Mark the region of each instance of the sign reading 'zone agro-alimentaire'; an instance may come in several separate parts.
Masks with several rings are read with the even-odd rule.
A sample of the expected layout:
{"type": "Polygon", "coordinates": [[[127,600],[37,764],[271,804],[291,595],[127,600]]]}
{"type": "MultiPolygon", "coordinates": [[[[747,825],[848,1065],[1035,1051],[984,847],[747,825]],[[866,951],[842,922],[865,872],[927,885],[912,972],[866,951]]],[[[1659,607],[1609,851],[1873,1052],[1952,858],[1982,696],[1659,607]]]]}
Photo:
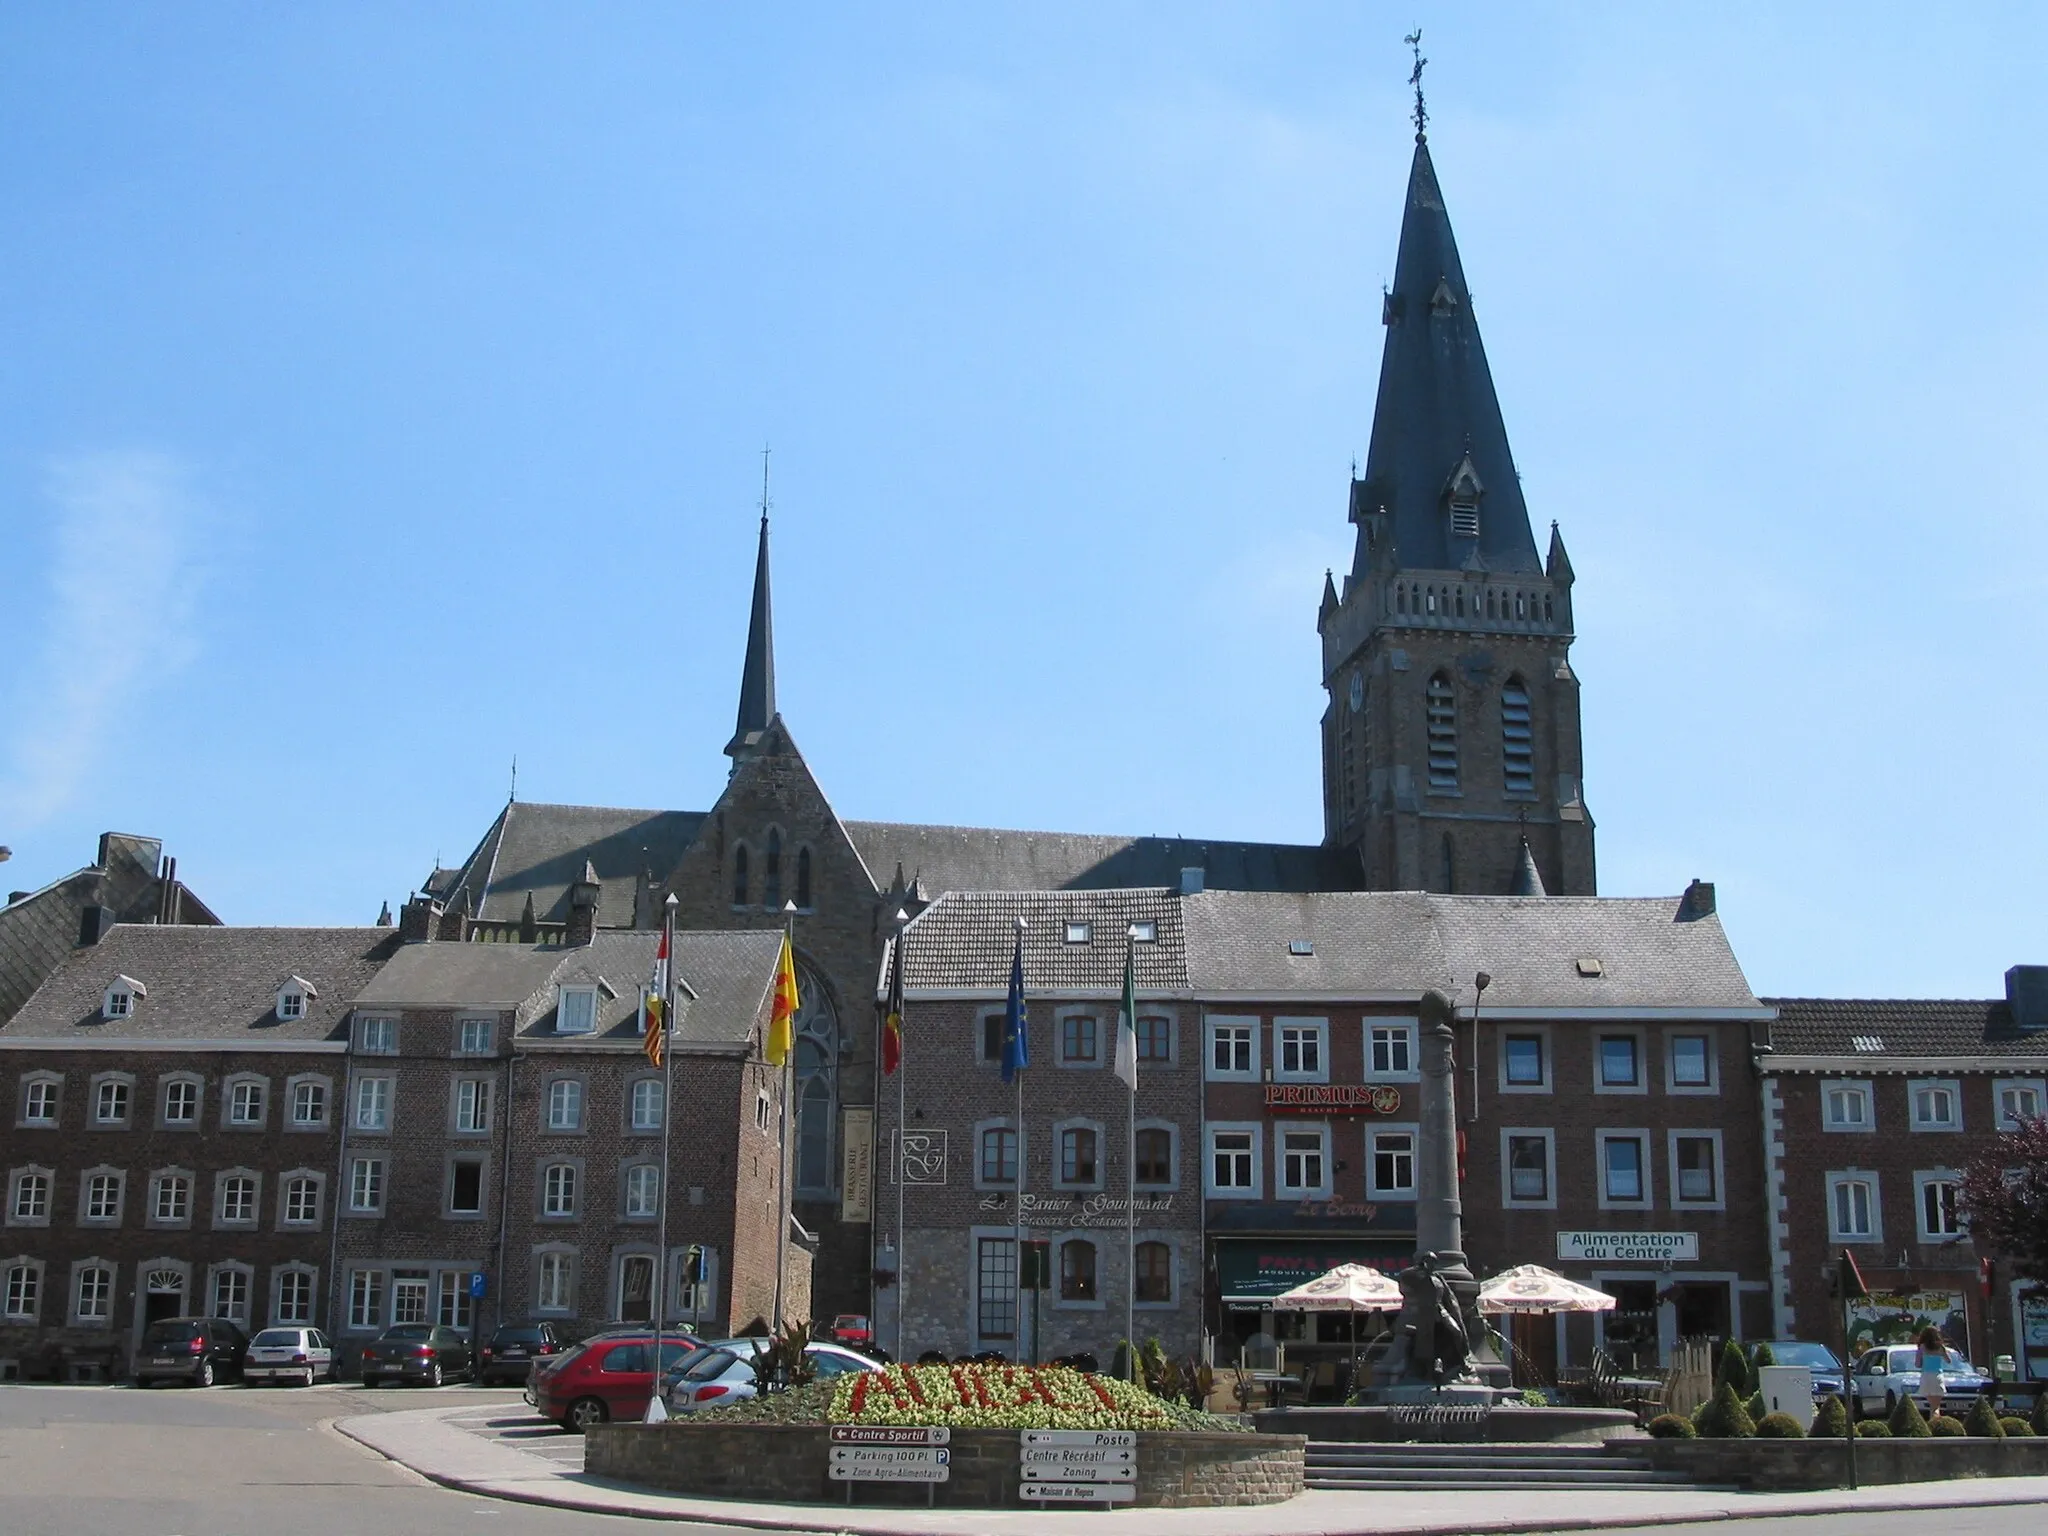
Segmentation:
{"type": "Polygon", "coordinates": [[[1593,1262],[1690,1262],[1698,1259],[1698,1234],[1693,1232],[1558,1231],[1557,1236],[1557,1256],[1560,1261],[1593,1262]]]}

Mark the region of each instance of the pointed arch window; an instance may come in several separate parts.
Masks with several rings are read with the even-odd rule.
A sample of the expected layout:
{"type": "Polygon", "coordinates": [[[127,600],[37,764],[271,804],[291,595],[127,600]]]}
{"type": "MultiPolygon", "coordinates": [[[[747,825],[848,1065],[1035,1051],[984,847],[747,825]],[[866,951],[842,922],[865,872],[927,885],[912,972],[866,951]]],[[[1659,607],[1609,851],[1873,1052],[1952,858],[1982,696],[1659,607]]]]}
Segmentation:
{"type": "Polygon", "coordinates": [[[771,828],[765,840],[763,864],[763,905],[771,910],[780,908],[782,904],[781,856],[782,850],[782,839],[779,830],[771,828]]]}
{"type": "Polygon", "coordinates": [[[1456,791],[1459,786],[1459,759],[1455,692],[1448,678],[1442,673],[1436,673],[1428,682],[1426,692],[1426,726],[1429,788],[1433,791],[1456,791]]]}
{"type": "Polygon", "coordinates": [[[1533,739],[1530,697],[1521,677],[1511,677],[1503,688],[1501,696],[1501,716],[1504,788],[1510,795],[1534,795],[1533,739]]]}
{"type": "Polygon", "coordinates": [[[746,845],[742,842],[735,850],[732,901],[733,906],[747,906],[750,885],[749,866],[749,853],[746,845]]]}
{"type": "Polygon", "coordinates": [[[809,847],[802,847],[798,850],[796,864],[796,904],[800,909],[809,910],[813,907],[812,890],[812,855],[809,847]]]}

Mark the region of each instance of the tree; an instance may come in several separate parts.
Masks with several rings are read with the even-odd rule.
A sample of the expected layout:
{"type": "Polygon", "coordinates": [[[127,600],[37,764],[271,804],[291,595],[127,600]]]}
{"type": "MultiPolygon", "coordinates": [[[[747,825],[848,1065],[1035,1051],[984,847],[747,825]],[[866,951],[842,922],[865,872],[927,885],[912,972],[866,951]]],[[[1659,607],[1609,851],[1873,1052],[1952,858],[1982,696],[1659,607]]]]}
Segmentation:
{"type": "Polygon", "coordinates": [[[1957,1193],[1959,1210],[1980,1253],[2006,1260],[2015,1276],[2048,1285],[2048,1117],[2022,1121],[2018,1129],[2003,1134],[1968,1165],[1957,1193]]]}

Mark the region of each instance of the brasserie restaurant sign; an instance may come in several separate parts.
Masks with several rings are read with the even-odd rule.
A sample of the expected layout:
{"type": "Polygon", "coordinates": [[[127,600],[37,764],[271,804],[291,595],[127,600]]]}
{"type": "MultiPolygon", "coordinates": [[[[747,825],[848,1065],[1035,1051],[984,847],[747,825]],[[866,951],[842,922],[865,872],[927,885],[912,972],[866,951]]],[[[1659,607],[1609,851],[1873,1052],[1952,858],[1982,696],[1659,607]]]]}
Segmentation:
{"type": "Polygon", "coordinates": [[[1266,1084],[1264,1092],[1265,1107],[1269,1112],[1315,1114],[1362,1115],[1394,1115],[1401,1109],[1402,1097],[1399,1088],[1383,1084],[1276,1084],[1266,1084]]]}
{"type": "Polygon", "coordinates": [[[1689,1262],[1698,1260],[1698,1234],[1693,1232],[1558,1231],[1557,1236],[1557,1256],[1560,1261],[1591,1262],[1689,1262]]]}

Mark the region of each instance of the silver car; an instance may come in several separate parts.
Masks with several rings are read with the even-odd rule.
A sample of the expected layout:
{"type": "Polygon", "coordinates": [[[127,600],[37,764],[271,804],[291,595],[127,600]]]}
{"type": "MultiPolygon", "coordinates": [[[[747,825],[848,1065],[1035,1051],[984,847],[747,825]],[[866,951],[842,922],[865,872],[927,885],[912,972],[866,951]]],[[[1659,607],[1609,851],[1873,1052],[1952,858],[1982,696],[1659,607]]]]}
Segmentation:
{"type": "Polygon", "coordinates": [[[332,1380],[333,1360],[330,1346],[323,1333],[314,1328],[286,1326],[262,1330],[249,1344],[243,1376],[246,1383],[294,1381],[309,1387],[321,1379],[332,1380]]]}
{"type": "MultiPolygon", "coordinates": [[[[1854,1363],[1851,1380],[1858,1410],[1865,1413],[1890,1412],[1901,1398],[1910,1396],[1924,1412],[1930,1406],[1922,1387],[1921,1355],[1917,1345],[1887,1345],[1869,1350],[1854,1363]]],[[[1977,1398],[1994,1387],[1992,1380],[1955,1350],[1949,1349],[1939,1372],[1946,1404],[1957,1413],[1966,1412],[1977,1398]]]]}
{"type": "MultiPolygon", "coordinates": [[[[760,1340],[738,1340],[703,1351],[672,1377],[666,1401],[670,1414],[685,1414],[701,1408],[722,1407],[755,1397],[759,1391],[752,1358],[760,1351],[760,1340]]],[[[852,1373],[881,1371],[881,1364],[841,1345],[817,1342],[806,1345],[806,1354],[819,1379],[852,1373]]]]}

